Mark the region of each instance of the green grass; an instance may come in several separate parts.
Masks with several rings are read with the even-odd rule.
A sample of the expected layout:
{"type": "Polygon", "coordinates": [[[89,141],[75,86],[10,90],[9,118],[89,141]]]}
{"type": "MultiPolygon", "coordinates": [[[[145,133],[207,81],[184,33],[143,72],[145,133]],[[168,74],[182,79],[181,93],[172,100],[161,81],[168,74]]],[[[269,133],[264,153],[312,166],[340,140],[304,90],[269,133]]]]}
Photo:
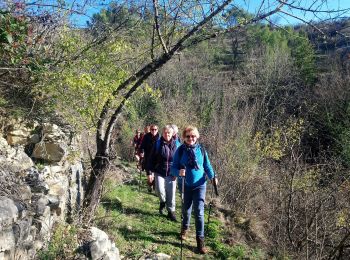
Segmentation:
{"type": "Polygon", "coordinates": [[[60,224],[53,230],[53,234],[47,248],[44,249],[38,252],[37,259],[42,260],[52,260],[69,259],[73,259],[75,254],[75,250],[77,249],[78,245],[76,240],[77,230],[74,226],[60,224]]]}
{"type": "MultiPolygon", "coordinates": [[[[159,200],[154,193],[147,192],[145,177],[140,190],[136,182],[132,182],[126,185],[117,185],[110,179],[106,181],[105,185],[107,192],[103,196],[96,218],[97,226],[107,232],[115,242],[120,251],[120,254],[124,256],[128,259],[137,259],[145,255],[150,255],[161,252],[172,256],[172,259],[180,259],[180,250],[181,242],[178,238],[180,230],[181,220],[180,210],[181,205],[179,196],[177,196],[177,205],[176,214],[178,219],[177,223],[169,221],[165,216],[161,216],[158,212],[159,200]]],[[[212,215],[210,219],[211,223],[207,228],[207,210],[206,208],[205,225],[207,229],[205,241],[210,253],[204,256],[196,253],[195,228],[193,222],[191,225],[188,238],[183,245],[183,259],[263,259],[262,255],[259,251],[251,249],[241,245],[231,246],[227,245],[222,242],[226,237],[224,224],[212,215]]],[[[135,180],[140,176],[135,172],[135,180]]]]}

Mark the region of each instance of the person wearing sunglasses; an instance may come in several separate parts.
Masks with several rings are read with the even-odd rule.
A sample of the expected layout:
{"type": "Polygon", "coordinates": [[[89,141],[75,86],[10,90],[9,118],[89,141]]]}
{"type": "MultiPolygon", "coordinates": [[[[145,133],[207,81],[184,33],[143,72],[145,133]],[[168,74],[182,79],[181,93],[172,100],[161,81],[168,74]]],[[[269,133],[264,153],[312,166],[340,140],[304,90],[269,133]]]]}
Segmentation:
{"type": "Polygon", "coordinates": [[[153,147],[157,140],[159,139],[158,126],[154,124],[150,124],[150,132],[148,133],[143,137],[140,149],[143,155],[143,164],[142,169],[145,169],[147,176],[147,183],[149,187],[149,192],[153,191],[152,190],[152,186],[154,189],[154,176],[151,170],[147,168],[147,163],[153,147]]]}
{"type": "Polygon", "coordinates": [[[183,205],[182,210],[183,217],[180,237],[182,240],[186,240],[186,234],[189,228],[192,208],[194,212],[196,233],[197,247],[198,252],[202,254],[206,254],[207,250],[204,245],[204,209],[206,189],[206,177],[217,183],[217,179],[214,172],[208,157],[208,155],[198,142],[199,137],[199,133],[197,128],[193,126],[188,126],[183,131],[182,135],[184,142],[177,150],[175,153],[171,170],[172,176],[185,178],[184,183],[183,205]]]}

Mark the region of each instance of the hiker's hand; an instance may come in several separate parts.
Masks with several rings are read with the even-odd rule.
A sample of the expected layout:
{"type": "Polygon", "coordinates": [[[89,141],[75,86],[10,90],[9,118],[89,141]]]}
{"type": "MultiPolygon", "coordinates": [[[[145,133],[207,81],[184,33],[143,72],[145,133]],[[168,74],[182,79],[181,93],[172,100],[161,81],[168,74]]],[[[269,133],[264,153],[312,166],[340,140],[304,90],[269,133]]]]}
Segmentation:
{"type": "Polygon", "coordinates": [[[180,177],[185,177],[186,170],[184,169],[180,169],[179,174],[180,177]]]}
{"type": "Polygon", "coordinates": [[[214,186],[214,183],[217,187],[218,183],[218,179],[217,178],[213,178],[211,181],[214,186]]]}

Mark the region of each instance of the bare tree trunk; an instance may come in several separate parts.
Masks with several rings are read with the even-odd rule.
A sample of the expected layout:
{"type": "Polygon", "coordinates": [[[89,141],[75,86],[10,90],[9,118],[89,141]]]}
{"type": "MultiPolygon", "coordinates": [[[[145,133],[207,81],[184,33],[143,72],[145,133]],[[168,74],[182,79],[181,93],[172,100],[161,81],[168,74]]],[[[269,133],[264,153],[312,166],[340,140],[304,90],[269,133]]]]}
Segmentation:
{"type": "Polygon", "coordinates": [[[96,155],[92,162],[92,169],[90,175],[90,177],[86,191],[84,202],[84,209],[82,219],[83,223],[88,224],[92,221],[95,211],[100,201],[102,193],[103,184],[105,177],[107,171],[108,171],[110,163],[109,159],[107,155],[102,156],[100,155],[96,155]]]}

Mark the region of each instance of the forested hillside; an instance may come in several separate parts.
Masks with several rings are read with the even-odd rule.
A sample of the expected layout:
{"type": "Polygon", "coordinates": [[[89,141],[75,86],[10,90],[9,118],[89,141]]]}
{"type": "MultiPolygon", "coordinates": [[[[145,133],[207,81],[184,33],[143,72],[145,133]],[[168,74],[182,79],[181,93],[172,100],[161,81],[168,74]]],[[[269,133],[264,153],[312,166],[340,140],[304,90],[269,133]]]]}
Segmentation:
{"type": "Polygon", "coordinates": [[[235,241],[218,238],[221,242],[231,246],[240,243],[263,250],[267,259],[350,259],[350,29],[349,10],[315,9],[312,5],[302,8],[302,1],[280,1],[267,5],[264,0],[258,12],[252,13],[227,1],[219,1],[210,5],[196,1],[180,1],[174,4],[143,1],[111,2],[93,15],[85,27],[73,27],[69,15],[84,12],[69,1],[55,1],[49,8],[41,1],[30,3],[5,1],[0,7],[0,117],[70,124],[76,132],[84,135],[87,184],[84,216],[78,220],[88,224],[94,221],[94,212],[99,205],[106,173],[116,156],[130,163],[133,159],[133,148],[130,143],[136,130],[152,123],[162,126],[169,123],[178,125],[180,129],[190,124],[197,126],[201,134],[200,142],[205,146],[219,180],[219,206],[225,209],[227,229],[233,235],[238,216],[243,219],[246,230],[254,230],[243,239],[235,241]],[[278,24],[268,18],[277,12],[294,9],[315,14],[327,12],[329,18],[308,22],[303,18],[292,24],[278,24]]]}

